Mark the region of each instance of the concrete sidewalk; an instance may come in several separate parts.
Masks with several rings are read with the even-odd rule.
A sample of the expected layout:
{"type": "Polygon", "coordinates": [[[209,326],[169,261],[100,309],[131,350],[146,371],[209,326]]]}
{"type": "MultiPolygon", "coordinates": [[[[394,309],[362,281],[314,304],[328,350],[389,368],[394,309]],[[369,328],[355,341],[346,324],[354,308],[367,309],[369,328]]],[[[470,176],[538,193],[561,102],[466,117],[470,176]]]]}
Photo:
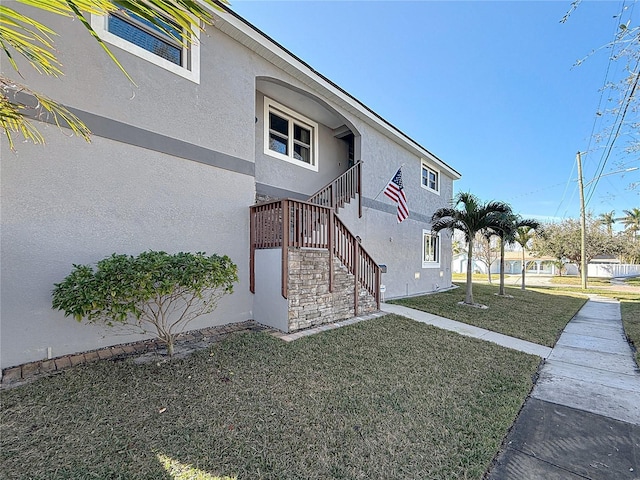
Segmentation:
{"type": "Polygon", "coordinates": [[[551,348],[491,331],[424,312],[399,305],[382,303],[380,309],[384,312],[397,314],[414,320],[420,322],[458,333],[462,335],[489,341],[505,347],[546,358],[551,354],[552,350],[551,348]]]}
{"type": "Polygon", "coordinates": [[[487,478],[492,480],[565,479],[619,479],[640,480],[640,375],[622,327],[619,302],[600,297],[591,298],[566,327],[543,367],[539,378],[506,440],[505,447],[487,478]]]}

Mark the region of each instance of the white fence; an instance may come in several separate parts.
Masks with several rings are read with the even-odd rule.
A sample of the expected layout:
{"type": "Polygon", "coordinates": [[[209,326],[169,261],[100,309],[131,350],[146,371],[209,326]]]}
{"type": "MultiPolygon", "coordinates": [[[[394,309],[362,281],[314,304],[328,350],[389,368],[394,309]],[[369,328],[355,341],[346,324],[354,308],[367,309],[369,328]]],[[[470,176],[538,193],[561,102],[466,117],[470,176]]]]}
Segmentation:
{"type": "Polygon", "coordinates": [[[640,265],[634,264],[588,264],[588,277],[619,277],[636,275],[640,275],[640,265]]]}
{"type": "MultiPolygon", "coordinates": [[[[588,276],[596,278],[607,278],[640,275],[640,264],[608,264],[592,263],[588,265],[588,276]]],[[[545,261],[528,261],[527,275],[557,275],[557,269],[551,262],[545,261]]],[[[505,273],[511,275],[519,275],[521,271],[521,261],[507,261],[505,264],[505,273]]],[[[452,262],[452,273],[466,273],[466,259],[457,259],[452,262]]],[[[564,266],[563,275],[578,275],[578,268],[576,264],[569,263],[564,266]]],[[[487,274],[486,265],[474,261],[473,266],[474,272],[487,274]]],[[[499,272],[499,262],[494,262],[491,269],[491,273],[495,274],[499,272]]]]}

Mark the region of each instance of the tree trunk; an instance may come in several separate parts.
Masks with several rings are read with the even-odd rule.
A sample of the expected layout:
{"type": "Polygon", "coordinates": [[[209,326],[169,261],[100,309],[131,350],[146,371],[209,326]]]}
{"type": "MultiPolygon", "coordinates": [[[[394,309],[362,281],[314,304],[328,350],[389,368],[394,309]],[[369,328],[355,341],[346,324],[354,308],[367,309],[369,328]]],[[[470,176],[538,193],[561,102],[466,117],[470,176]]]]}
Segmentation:
{"type": "Polygon", "coordinates": [[[504,249],[504,242],[501,238],[500,243],[500,278],[499,295],[505,295],[504,284],[504,249]]]}
{"type": "Polygon", "coordinates": [[[521,285],[521,289],[525,291],[525,273],[526,269],[525,256],[525,250],[523,246],[522,253],[522,266],[521,285]]]}
{"type": "Polygon", "coordinates": [[[172,335],[167,341],[167,350],[169,357],[173,357],[174,351],[174,339],[172,335]]]}
{"type": "Polygon", "coordinates": [[[465,303],[471,305],[473,304],[472,281],[472,259],[473,251],[472,240],[468,244],[468,248],[467,271],[467,277],[466,290],[465,303]]]}

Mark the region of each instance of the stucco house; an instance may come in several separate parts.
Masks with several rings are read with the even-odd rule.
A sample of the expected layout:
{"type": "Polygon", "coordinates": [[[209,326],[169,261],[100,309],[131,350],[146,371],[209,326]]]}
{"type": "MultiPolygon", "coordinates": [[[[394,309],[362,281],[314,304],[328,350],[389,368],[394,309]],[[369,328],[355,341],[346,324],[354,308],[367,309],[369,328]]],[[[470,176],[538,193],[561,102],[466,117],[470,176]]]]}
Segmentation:
{"type": "MultiPolygon", "coordinates": [[[[386,298],[429,292],[451,285],[451,238],[445,233],[432,237],[430,218],[434,210],[450,204],[457,171],[229,9],[214,13],[217,22],[188,50],[139,21],[119,15],[89,19],[138,86],[133,85],[90,37],[79,22],[30,10],[30,14],[62,34],[55,41],[66,74],[62,79],[48,78],[23,68],[28,86],[68,105],[94,133],[90,144],[41,118],[38,124],[47,141],[47,145],[18,144],[16,153],[1,143],[1,368],[137,340],[143,337],[117,335],[101,326],[80,324],[51,308],[51,288],[69,274],[73,264],[93,264],[115,252],[135,255],[145,250],[200,251],[229,255],[238,266],[240,279],[232,295],[224,297],[216,311],[189,325],[195,329],[252,319],[287,332],[377,309],[383,284],[386,298]],[[409,218],[398,224],[395,204],[380,193],[401,165],[409,212],[409,218]]],[[[12,76],[5,61],[2,72],[12,76]]]]}
{"type": "MultiPolygon", "coordinates": [[[[525,260],[527,267],[527,274],[554,275],[559,274],[552,257],[544,256],[534,256],[529,251],[525,251],[525,260]]],[[[505,261],[505,274],[512,275],[520,275],[522,270],[522,250],[506,250],[504,259],[505,261]]],[[[467,267],[467,256],[465,252],[453,255],[452,270],[453,273],[466,273],[467,267]]],[[[473,259],[472,264],[475,273],[487,274],[488,272],[486,263],[477,259],[473,259]]],[[[500,270],[500,261],[499,252],[495,252],[495,257],[491,264],[490,272],[493,274],[499,274],[500,270]]]]}

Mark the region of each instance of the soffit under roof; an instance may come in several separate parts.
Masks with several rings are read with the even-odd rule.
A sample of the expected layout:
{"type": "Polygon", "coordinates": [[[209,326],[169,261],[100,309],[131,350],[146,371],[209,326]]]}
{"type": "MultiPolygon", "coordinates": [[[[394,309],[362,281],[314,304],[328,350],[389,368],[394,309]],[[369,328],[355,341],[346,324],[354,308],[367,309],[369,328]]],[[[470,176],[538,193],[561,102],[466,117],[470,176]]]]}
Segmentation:
{"type": "Polygon", "coordinates": [[[303,92],[301,92],[267,79],[258,79],[256,83],[256,89],[268,97],[288,107],[293,109],[297,112],[322,124],[332,129],[336,129],[345,123],[344,119],[338,114],[325,107],[303,92]]]}

